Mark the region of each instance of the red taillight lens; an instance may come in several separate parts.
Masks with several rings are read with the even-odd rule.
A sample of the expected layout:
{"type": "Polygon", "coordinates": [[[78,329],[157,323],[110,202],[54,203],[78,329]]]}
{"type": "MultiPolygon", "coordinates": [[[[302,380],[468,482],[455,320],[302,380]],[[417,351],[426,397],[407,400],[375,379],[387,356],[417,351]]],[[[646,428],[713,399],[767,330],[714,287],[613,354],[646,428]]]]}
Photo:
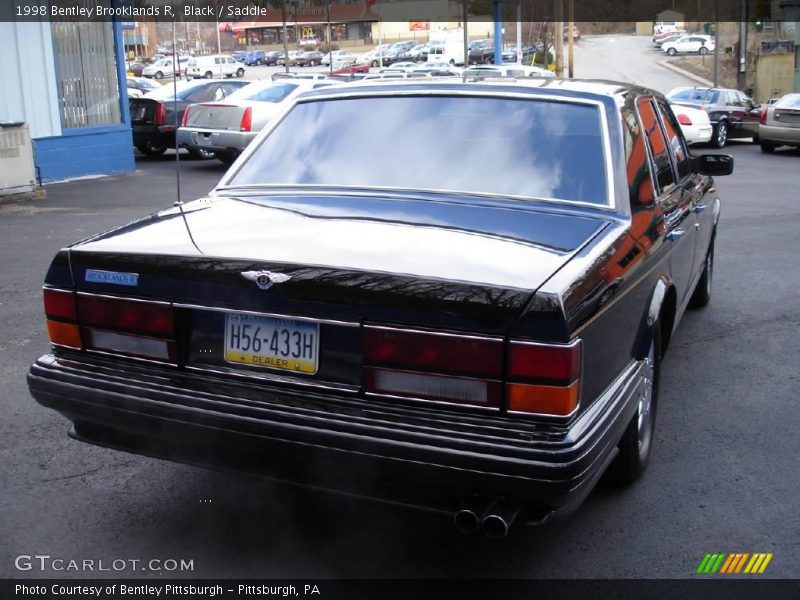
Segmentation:
{"type": "Polygon", "coordinates": [[[164,103],[157,103],[155,108],[154,119],[154,124],[159,126],[165,124],[166,114],[166,109],[164,103]]]}
{"type": "Polygon", "coordinates": [[[685,114],[678,114],[677,117],[678,122],[682,125],[686,125],[688,126],[692,125],[692,122],[690,118],[685,114]]]}
{"type": "Polygon", "coordinates": [[[364,326],[364,360],[369,365],[415,369],[443,373],[455,373],[469,375],[486,375],[500,378],[502,374],[504,345],[502,340],[498,339],[462,335],[405,330],[376,326],[364,326]]]}
{"type": "Polygon", "coordinates": [[[81,325],[99,327],[108,329],[166,337],[170,338],[174,337],[174,325],[171,305],[167,304],[103,297],[83,295],[78,295],[78,314],[81,325]]]}
{"type": "Polygon", "coordinates": [[[767,120],[767,109],[764,109],[760,112],[759,119],[760,124],[766,124],[767,120]]]}
{"type": "Polygon", "coordinates": [[[187,107],[184,112],[183,115],[181,122],[181,127],[185,127],[188,123],[188,119],[191,107],[187,107]]]}
{"type": "Polygon", "coordinates": [[[580,341],[576,341],[570,344],[549,344],[515,341],[509,343],[508,374],[509,378],[517,380],[544,380],[551,382],[570,383],[579,377],[581,368],[581,355],[582,349],[580,341]]]}
{"type": "Polygon", "coordinates": [[[246,107],[242,116],[240,126],[240,131],[248,132],[251,131],[252,123],[252,107],[246,107]]]}
{"type": "Polygon", "coordinates": [[[77,309],[75,293],[71,291],[46,288],[43,290],[44,308],[44,312],[48,318],[53,318],[73,321],[77,321],[77,309]]]}

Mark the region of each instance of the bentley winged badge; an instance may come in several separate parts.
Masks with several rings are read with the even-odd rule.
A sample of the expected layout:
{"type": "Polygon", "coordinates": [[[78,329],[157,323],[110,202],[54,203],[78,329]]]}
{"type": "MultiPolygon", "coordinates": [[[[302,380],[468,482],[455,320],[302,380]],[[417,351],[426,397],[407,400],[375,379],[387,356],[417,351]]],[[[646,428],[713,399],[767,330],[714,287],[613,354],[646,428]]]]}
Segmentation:
{"type": "Polygon", "coordinates": [[[269,289],[273,284],[282,283],[291,279],[291,276],[289,275],[262,270],[263,271],[245,271],[240,274],[247,279],[255,282],[260,289],[265,290],[269,289]]]}

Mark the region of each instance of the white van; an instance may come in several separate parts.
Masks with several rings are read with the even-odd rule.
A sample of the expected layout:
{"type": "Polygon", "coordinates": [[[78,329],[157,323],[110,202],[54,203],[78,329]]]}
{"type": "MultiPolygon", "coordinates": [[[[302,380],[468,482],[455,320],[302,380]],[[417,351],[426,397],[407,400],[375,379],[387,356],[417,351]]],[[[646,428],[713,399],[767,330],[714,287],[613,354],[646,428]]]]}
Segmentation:
{"type": "Polygon", "coordinates": [[[186,75],[188,79],[222,77],[233,77],[231,76],[242,77],[245,73],[245,65],[235,60],[232,56],[222,55],[210,55],[190,58],[186,68],[186,75]]]}
{"type": "Polygon", "coordinates": [[[463,30],[450,30],[448,31],[435,32],[430,35],[428,46],[428,55],[427,60],[430,62],[440,62],[447,63],[452,66],[464,64],[464,51],[463,30]]]}

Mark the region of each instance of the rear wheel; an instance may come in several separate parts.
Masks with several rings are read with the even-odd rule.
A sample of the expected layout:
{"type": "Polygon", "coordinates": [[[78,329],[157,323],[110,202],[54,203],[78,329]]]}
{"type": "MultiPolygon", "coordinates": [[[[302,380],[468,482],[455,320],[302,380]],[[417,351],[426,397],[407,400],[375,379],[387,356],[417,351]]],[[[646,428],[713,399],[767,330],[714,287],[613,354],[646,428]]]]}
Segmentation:
{"type": "Polygon", "coordinates": [[[148,156],[153,156],[153,157],[162,155],[166,152],[167,148],[165,145],[155,145],[148,141],[136,145],[136,148],[140,150],[144,154],[148,156]]]}
{"type": "Polygon", "coordinates": [[[770,154],[774,153],[775,149],[775,145],[769,142],[764,141],[760,141],[760,147],[762,152],[765,153],[770,154]]]}
{"type": "Polygon", "coordinates": [[[204,78],[206,79],[210,79],[213,77],[213,73],[211,71],[207,71],[206,73],[205,71],[204,78]]]}
{"type": "Polygon", "coordinates": [[[237,159],[237,154],[233,152],[227,151],[219,151],[214,153],[217,159],[225,165],[229,166],[237,159]]]}
{"type": "Polygon", "coordinates": [[[709,302],[711,298],[713,274],[714,256],[714,242],[712,237],[712,242],[709,248],[701,277],[694,291],[689,303],[690,306],[698,308],[706,306],[709,302]]]}
{"type": "Polygon", "coordinates": [[[667,50],[667,54],[670,56],[675,56],[676,54],[677,53],[675,48],[670,48],[667,50]]]}
{"type": "Polygon", "coordinates": [[[158,80],[162,79],[164,76],[162,72],[161,71],[157,71],[154,75],[154,78],[158,80]]]}
{"type": "Polygon", "coordinates": [[[236,77],[240,78],[243,77],[245,72],[244,69],[240,68],[236,71],[236,77]]]}
{"type": "Polygon", "coordinates": [[[704,56],[708,54],[708,49],[705,47],[701,47],[699,50],[699,54],[702,56],[704,56]]]}
{"type": "Polygon", "coordinates": [[[618,445],[619,453],[611,466],[611,475],[618,484],[629,484],[638,479],[647,467],[651,454],[654,435],[659,383],[660,361],[660,320],[654,324],[654,333],[647,355],[644,360],[637,400],[637,410],[618,445]]]}
{"type": "Polygon", "coordinates": [[[715,147],[719,148],[723,148],[727,142],[728,134],[728,127],[725,121],[719,122],[714,131],[714,134],[712,138],[712,143],[715,147]]]}

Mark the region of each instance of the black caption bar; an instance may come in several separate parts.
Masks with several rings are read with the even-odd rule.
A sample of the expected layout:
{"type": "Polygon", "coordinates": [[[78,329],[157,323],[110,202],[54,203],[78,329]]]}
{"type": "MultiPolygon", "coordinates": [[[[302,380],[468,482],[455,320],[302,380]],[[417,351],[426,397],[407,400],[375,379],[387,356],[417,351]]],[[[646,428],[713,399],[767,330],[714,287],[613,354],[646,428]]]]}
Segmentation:
{"type": "MultiPolygon", "coordinates": [[[[484,18],[492,16],[493,0],[408,0],[398,4],[390,0],[359,0],[355,1],[329,0],[1,0],[0,5],[0,21],[70,21],[77,20],[100,21],[120,20],[237,22],[242,21],[274,23],[284,19],[324,22],[331,13],[337,22],[379,21],[460,21],[461,8],[466,1],[471,17],[484,18]]],[[[800,21],[800,0],[592,0],[572,0],[575,22],[636,22],[673,21],[696,22],[764,20],[769,21],[800,21]]],[[[559,2],[563,7],[561,19],[565,19],[570,0],[500,0],[505,21],[516,20],[517,3],[521,2],[523,22],[554,21],[557,17],[556,7],[559,2]]]]}
{"type": "Polygon", "coordinates": [[[268,598],[299,598],[305,600],[443,600],[451,598],[461,600],[518,600],[594,600],[598,598],[633,599],[664,599],[743,600],[758,597],[774,600],[796,599],[800,590],[800,580],[741,579],[685,580],[206,580],[110,580],[5,580],[0,584],[0,596],[5,600],[37,599],[52,600],[141,600],[145,599],[176,600],[213,598],[222,600],[268,598]]]}

